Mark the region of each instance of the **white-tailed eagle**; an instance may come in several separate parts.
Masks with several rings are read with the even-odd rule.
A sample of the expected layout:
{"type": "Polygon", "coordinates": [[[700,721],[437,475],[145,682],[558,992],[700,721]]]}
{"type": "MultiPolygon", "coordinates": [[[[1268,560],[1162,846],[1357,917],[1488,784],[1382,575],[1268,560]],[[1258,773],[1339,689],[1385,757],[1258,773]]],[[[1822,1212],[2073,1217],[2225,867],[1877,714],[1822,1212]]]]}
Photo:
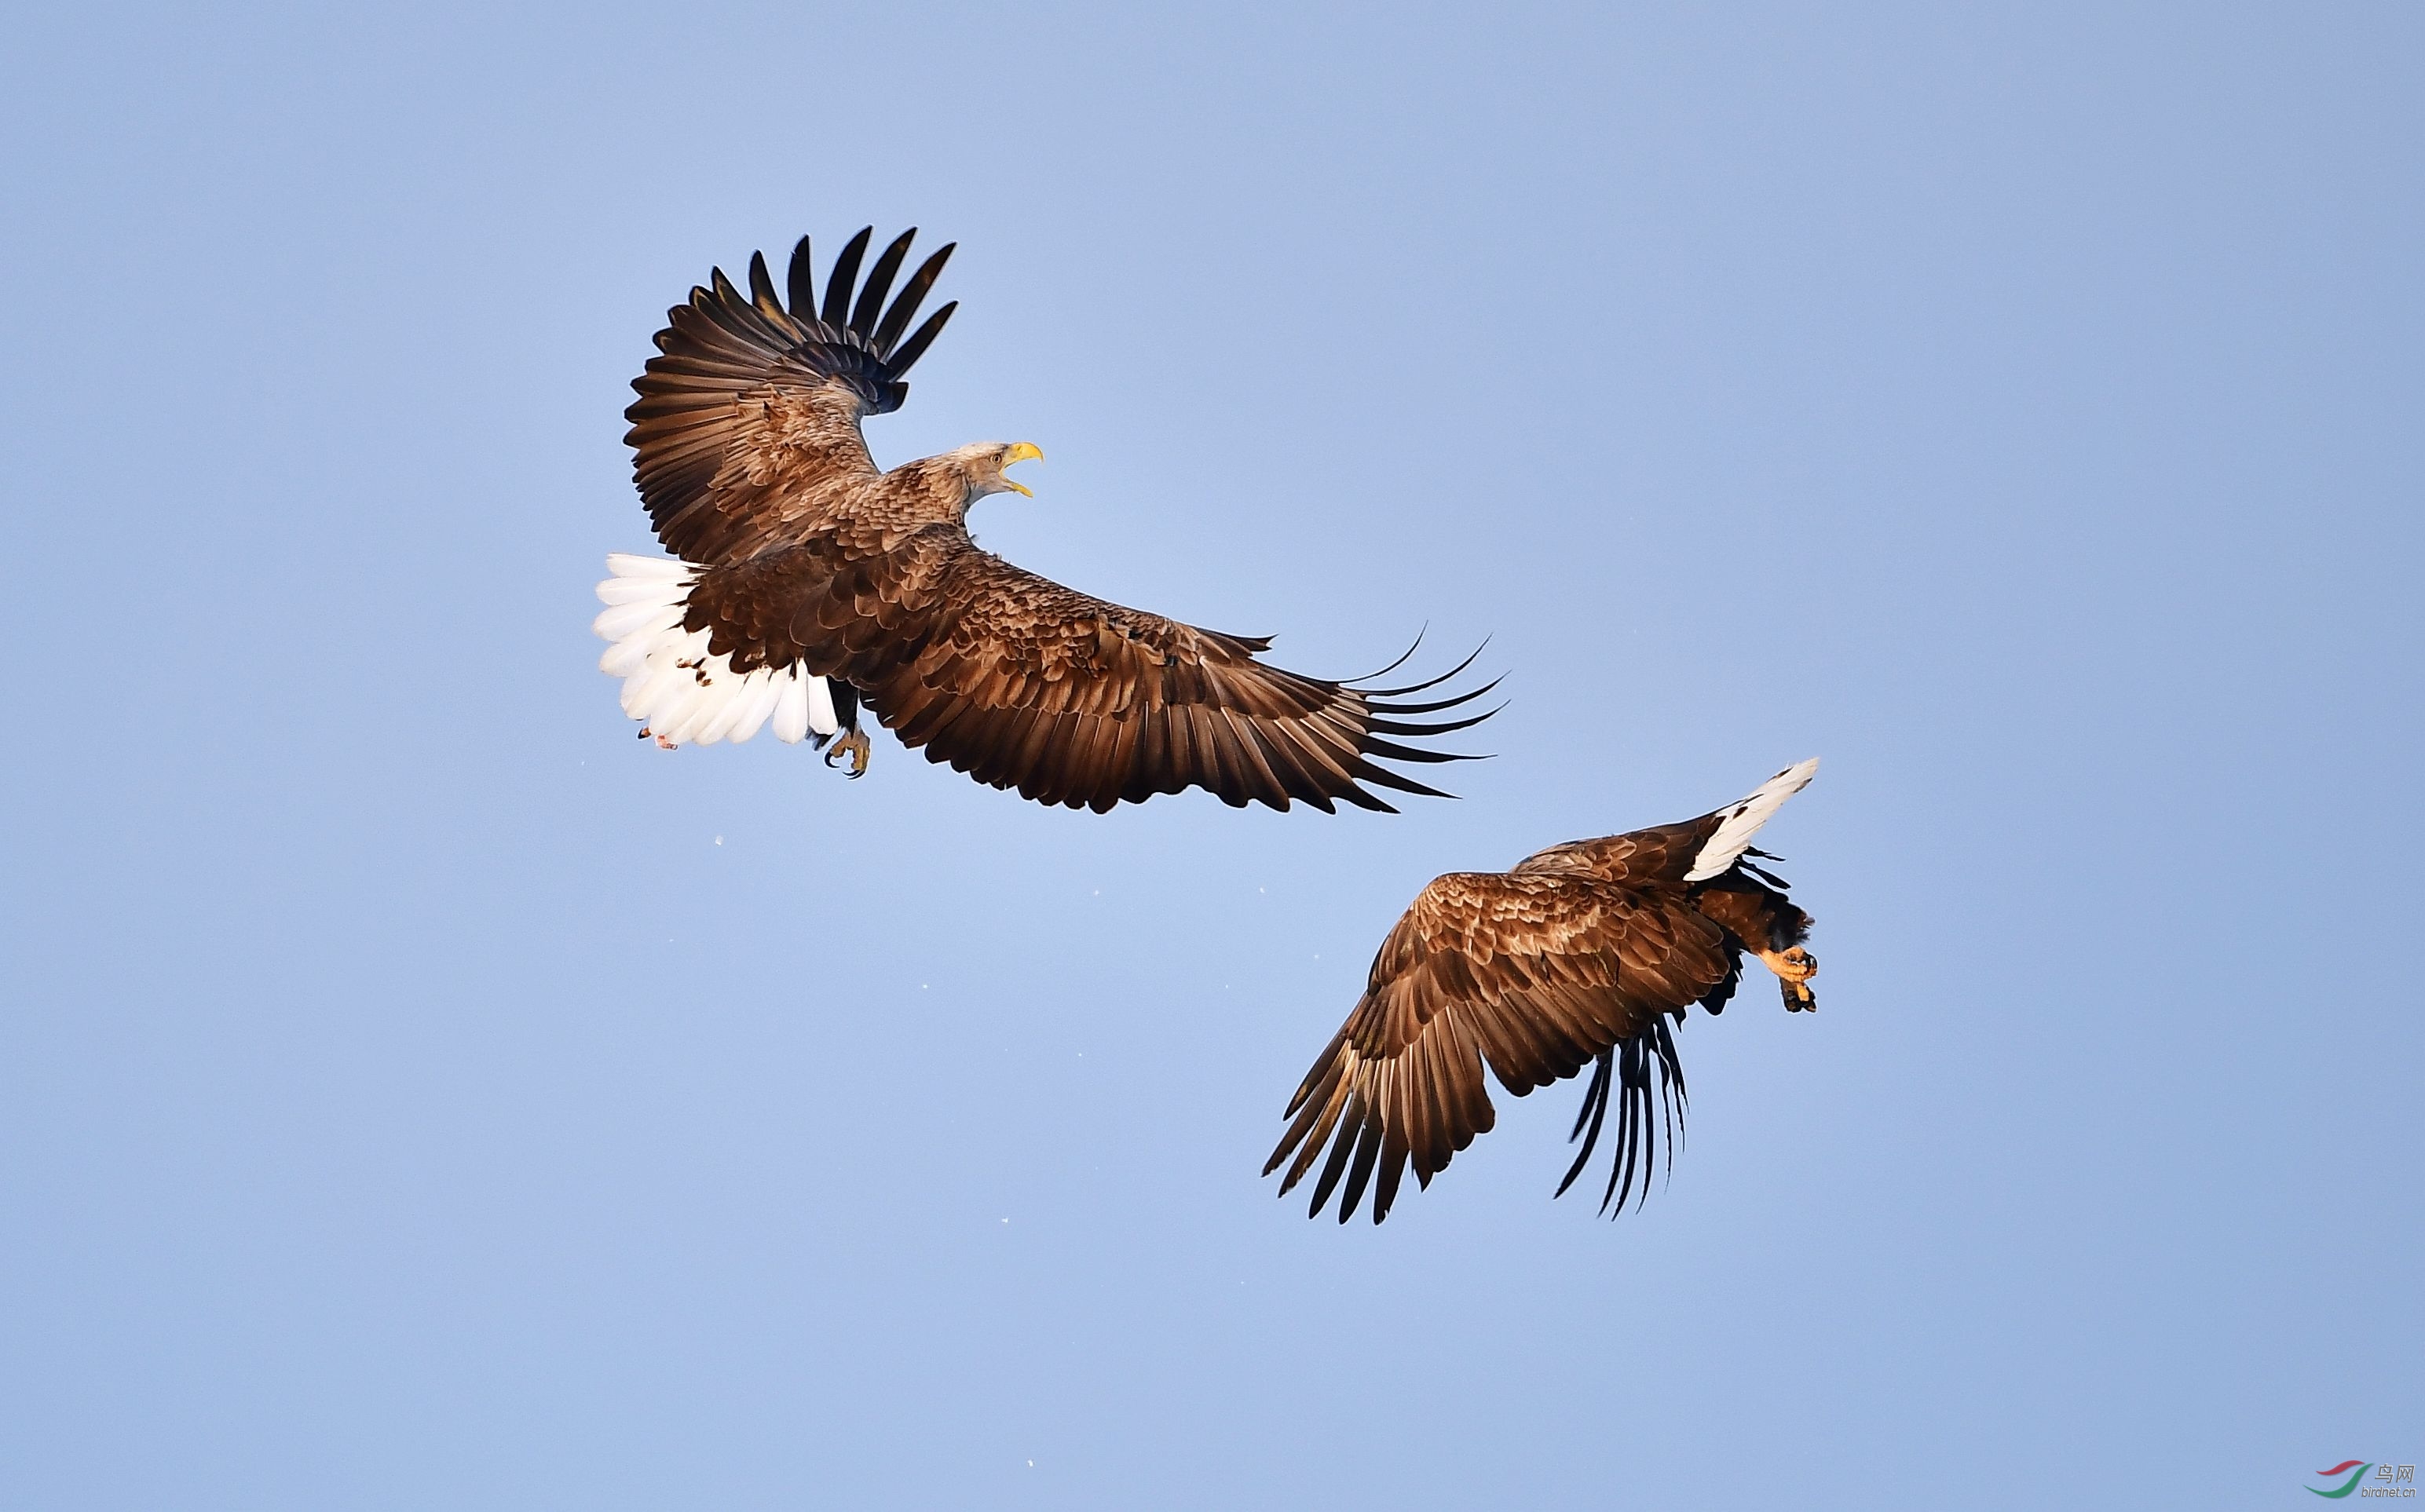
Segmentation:
{"type": "Polygon", "coordinates": [[[1596,1065],[1571,1136],[1583,1145],[1557,1190],[1562,1195],[1591,1160],[1614,1092],[1618,1100],[1616,1144],[1601,1208],[1621,1211],[1637,1186],[1645,1198],[1663,1126],[1670,1161],[1684,1108],[1684,1084],[1669,1025],[1696,1004],[1716,1014],[1735,992],[1746,951],[1776,974],[1788,1011],[1815,1011],[1816,959],[1803,948],[1812,919],[1785,895],[1786,883],[1745,857],[1775,858],[1749,846],[1763,822],[1816,772],[1815,758],[1780,773],[1743,800],[1693,820],[1546,849],[1504,873],[1445,874],[1426,886],[1380,947],[1361,999],[1305,1078],[1283,1116],[1293,1119],[1263,1171],[1288,1167],[1279,1192],[1292,1190],[1329,1145],[1309,1212],[1318,1217],[1336,1189],[1343,1224],[1373,1180],[1373,1221],[1386,1218],[1409,1163],[1422,1186],[1496,1121],[1482,1067],[1517,1097],[1596,1065]]]}
{"type": "Polygon", "coordinates": [[[811,738],[863,772],[870,745],[857,720],[861,708],[928,758],[1038,802],[1097,810],[1198,786],[1232,804],[1390,807],[1363,785],[1437,797],[1437,790],[1379,764],[1464,759],[1400,742],[1467,727],[1488,715],[1423,722],[1488,690],[1407,702],[1464,671],[1394,689],[1306,677],[1258,661],[1268,640],[1212,632],[1068,590],[976,548],[963,522],[978,499],[1022,487],[1004,470],[1042,454],[1032,443],[978,443],[882,471],[870,457],[859,422],[901,406],[908,372],[957,306],[947,303],[913,331],[908,327],[954,247],[928,256],[891,297],[915,231],[886,246],[859,280],[872,227],[846,243],[817,296],[808,238],[797,243],[779,295],[762,255],[752,255],[747,297],[719,270],[670,313],[627,412],[638,489],[668,558],[611,555],[595,630],[611,644],[601,668],[623,680],[622,708],[665,747],[745,740],[768,724],[786,742],[811,738]]]}

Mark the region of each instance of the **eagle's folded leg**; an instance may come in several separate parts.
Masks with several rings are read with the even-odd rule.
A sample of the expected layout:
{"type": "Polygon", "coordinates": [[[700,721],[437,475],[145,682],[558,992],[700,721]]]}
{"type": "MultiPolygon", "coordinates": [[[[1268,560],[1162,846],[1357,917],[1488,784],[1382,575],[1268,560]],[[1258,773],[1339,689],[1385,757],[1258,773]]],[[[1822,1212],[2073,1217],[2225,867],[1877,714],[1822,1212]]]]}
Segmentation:
{"type": "Polygon", "coordinates": [[[1807,985],[1807,980],[1817,973],[1817,959],[1799,946],[1784,951],[1764,950],[1757,952],[1760,960],[1779,978],[1781,994],[1788,1011],[1816,1011],[1815,995],[1807,985]]]}
{"type": "MultiPolygon", "coordinates": [[[[853,780],[865,774],[872,754],[871,740],[860,727],[859,716],[862,697],[853,686],[838,679],[830,679],[825,684],[831,698],[841,739],[834,740],[826,753],[826,763],[829,768],[846,756],[851,766],[848,774],[853,780]]],[[[820,735],[816,742],[820,747],[827,745],[827,738],[820,735]]]]}
{"type": "Polygon", "coordinates": [[[853,779],[862,776],[867,769],[872,751],[872,742],[864,731],[854,728],[849,733],[835,740],[826,754],[826,764],[831,768],[840,758],[848,757],[850,769],[848,774],[853,779]]]}

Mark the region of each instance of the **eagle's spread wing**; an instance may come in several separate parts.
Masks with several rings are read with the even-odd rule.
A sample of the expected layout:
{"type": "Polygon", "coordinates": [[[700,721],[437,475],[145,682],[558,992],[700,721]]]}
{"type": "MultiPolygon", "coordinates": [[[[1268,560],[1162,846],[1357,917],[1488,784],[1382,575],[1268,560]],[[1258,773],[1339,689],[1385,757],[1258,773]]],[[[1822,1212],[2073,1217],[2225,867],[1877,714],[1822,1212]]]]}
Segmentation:
{"type": "Polygon", "coordinates": [[[1283,810],[1297,799],[1329,812],[1337,801],[1389,812],[1361,784],[1434,796],[1437,791],[1379,765],[1376,758],[1433,764],[1463,757],[1402,745],[1388,736],[1428,737],[1465,727],[1486,716],[1424,723],[1405,718],[1457,707],[1487,692],[1489,685],[1423,703],[1403,699],[1445,678],[1388,690],[1309,678],[1257,661],[1267,641],[1216,633],[1074,592],[978,549],[958,526],[932,526],[886,550],[833,534],[738,565],[693,592],[690,627],[714,629],[711,654],[731,654],[735,669],[801,661],[812,674],[846,679],[903,742],[985,782],[1042,803],[1107,811],[1119,804],[1200,786],[1238,807],[1255,800],[1283,810]]]}
{"type": "Polygon", "coordinates": [[[1484,716],[1418,724],[1396,717],[1461,705],[1486,689],[1422,706],[1390,703],[1391,690],[1367,690],[1305,677],[1255,660],[1269,642],[1210,631],[1079,594],[967,545],[952,553],[938,581],[942,620],[915,658],[867,688],[880,719],[907,743],[988,784],[1039,802],[1108,810],[1118,803],[1200,786],[1237,807],[1255,800],[1283,811],[1294,798],[1329,811],[1335,799],[1387,811],[1359,781],[1426,796],[1437,791],[1377,765],[1373,756],[1428,763],[1458,758],[1396,743],[1385,735],[1430,736],[1466,727],[1484,716]]]}
{"type": "Polygon", "coordinates": [[[1595,1143],[1605,1109],[1612,1052],[1623,1047],[1625,1064],[1617,1159],[1630,1189],[1638,1153],[1646,1190],[1651,1128],[1650,1058],[1656,1057],[1667,1090],[1680,1098],[1681,1083],[1665,1018],[1731,984],[1736,965],[1724,932],[1679,894],[1624,887],[1576,875],[1450,874],[1429,883],[1387,938],[1373,966],[1367,990],[1288,1106],[1293,1121],[1264,1171],[1289,1164],[1280,1191],[1292,1189],[1330,1144],[1309,1209],[1318,1215],[1344,1175],[1340,1221],[1349,1218],[1377,1169],[1373,1220],[1386,1218],[1409,1160],[1422,1185],[1495,1121],[1481,1072],[1483,1061],[1518,1096],[1600,1062],[1586,1106],[1595,1143]]]}
{"type": "Polygon", "coordinates": [[[897,408],[907,392],[903,378],[957,306],[947,303],[905,341],[903,333],[954,248],[948,245],[924,261],[887,309],[885,301],[915,234],[913,228],[887,247],[857,288],[870,231],[859,231],[836,261],[818,307],[808,238],[797,243],[788,270],[789,307],[778,295],[762,255],[752,254],[747,298],[716,269],[654,338],[661,352],[632,385],[640,396],[626,411],[638,486],[662,543],[684,561],[722,565],[817,529],[831,491],[878,475],[859,429],[861,416],[897,408]]]}

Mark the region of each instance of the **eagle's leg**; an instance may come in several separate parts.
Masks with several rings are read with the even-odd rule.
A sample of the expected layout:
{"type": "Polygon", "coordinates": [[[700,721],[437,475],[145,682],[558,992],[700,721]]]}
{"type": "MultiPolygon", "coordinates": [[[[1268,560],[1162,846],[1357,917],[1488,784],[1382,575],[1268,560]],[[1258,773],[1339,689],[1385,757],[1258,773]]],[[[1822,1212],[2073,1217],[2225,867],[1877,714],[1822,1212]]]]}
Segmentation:
{"type": "Polygon", "coordinates": [[[864,775],[872,755],[872,742],[858,723],[859,701],[856,689],[838,679],[830,679],[828,683],[843,733],[826,753],[826,763],[829,768],[846,757],[849,763],[849,775],[853,780],[864,775]]]}
{"type": "Polygon", "coordinates": [[[1815,995],[1806,983],[1817,973],[1818,960],[1802,947],[1797,946],[1782,951],[1758,950],[1759,958],[1778,977],[1784,1003],[1789,1011],[1815,1011],[1815,995]]]}
{"type": "Polygon", "coordinates": [[[873,745],[864,731],[855,730],[835,740],[825,756],[828,767],[846,757],[849,764],[848,775],[855,779],[865,774],[873,745]]]}

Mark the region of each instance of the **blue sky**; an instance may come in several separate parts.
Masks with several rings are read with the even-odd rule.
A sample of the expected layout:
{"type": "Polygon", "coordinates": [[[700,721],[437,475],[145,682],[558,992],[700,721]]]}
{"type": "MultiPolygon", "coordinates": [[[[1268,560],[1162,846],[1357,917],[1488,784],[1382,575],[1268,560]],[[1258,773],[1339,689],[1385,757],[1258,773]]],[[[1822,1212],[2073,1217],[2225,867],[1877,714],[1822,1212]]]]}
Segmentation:
{"type": "Polygon", "coordinates": [[[14,18],[0,114],[8,517],[17,556],[0,944],[0,1486],[12,1504],[96,1507],[2043,1505],[2155,1493],[2192,1505],[2277,1505],[2320,1465],[2419,1456],[2419,1027],[2408,969],[2417,788],[2422,22],[2403,7],[1562,8],[525,10],[432,5],[386,10],[61,8],[14,18]],[[1334,676],[1483,639],[1513,698],[1440,802],[1391,816],[1239,813],[1195,794],[1099,819],[1018,804],[892,745],[856,786],[772,741],[664,755],[633,740],[586,630],[604,552],[645,547],[618,415],[663,311],[711,266],[873,223],[961,243],[942,293],[964,308],[870,441],[887,464],[977,438],[1035,439],[1050,459],[973,521],[987,546],[1075,585],[1229,630],[1275,634],[1283,665],[1334,676]],[[1379,1228],[1311,1223],[1256,1176],[1289,1091],[1347,1009],[1380,935],[1429,876],[1710,808],[1809,754],[1827,765],[1766,835],[1817,918],[1823,1012],[1788,1018],[1765,988],[1679,1034],[1694,1115],[1672,1184],[1614,1225],[1552,1189],[1578,1089],[1500,1101],[1501,1126],[1379,1228]]]}

